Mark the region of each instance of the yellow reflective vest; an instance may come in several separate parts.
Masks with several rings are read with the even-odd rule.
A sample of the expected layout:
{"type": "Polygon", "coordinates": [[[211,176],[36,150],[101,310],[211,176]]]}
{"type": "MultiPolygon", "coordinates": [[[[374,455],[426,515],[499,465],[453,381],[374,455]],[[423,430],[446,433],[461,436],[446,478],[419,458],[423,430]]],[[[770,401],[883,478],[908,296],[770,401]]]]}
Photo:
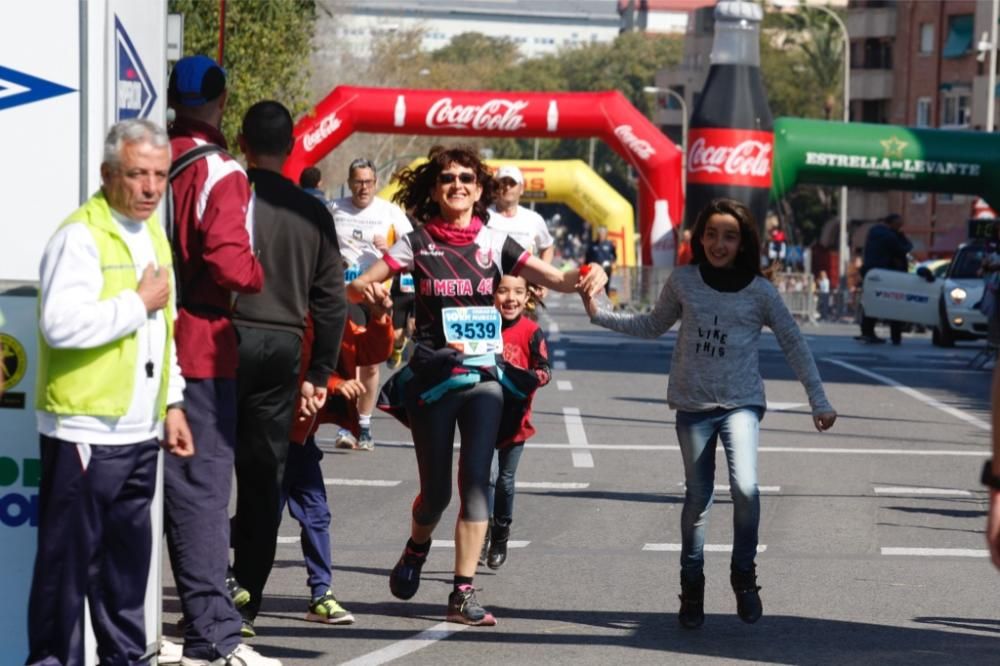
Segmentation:
{"type": "MultiPolygon", "coordinates": [[[[36,402],[37,409],[55,414],[118,417],[127,414],[133,396],[136,365],[138,361],[137,332],[95,348],[83,349],[57,349],[49,346],[39,331],[39,357],[36,402]]],[[[83,223],[90,232],[97,247],[104,283],[98,300],[110,299],[127,290],[136,290],[138,283],[134,261],[114,219],[103,192],[98,192],[67,218],[59,228],[75,223],[83,223]]],[[[164,419],[169,378],[170,346],[173,338],[174,312],[172,298],[164,310],[167,331],[157,403],[158,419],[164,419]]],[[[170,278],[173,283],[171,247],[155,213],[146,222],[159,269],[171,271],[170,278]]]]}

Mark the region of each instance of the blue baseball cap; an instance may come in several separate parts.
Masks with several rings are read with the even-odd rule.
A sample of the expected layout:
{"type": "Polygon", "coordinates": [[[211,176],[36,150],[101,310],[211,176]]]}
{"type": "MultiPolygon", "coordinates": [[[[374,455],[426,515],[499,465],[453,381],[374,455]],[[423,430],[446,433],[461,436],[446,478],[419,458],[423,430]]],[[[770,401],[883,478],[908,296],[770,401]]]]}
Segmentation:
{"type": "Polygon", "coordinates": [[[219,97],[224,91],[226,87],[226,71],[212,59],[203,55],[196,55],[182,58],[175,65],[171,72],[168,87],[168,97],[172,103],[190,107],[201,106],[219,97]]]}

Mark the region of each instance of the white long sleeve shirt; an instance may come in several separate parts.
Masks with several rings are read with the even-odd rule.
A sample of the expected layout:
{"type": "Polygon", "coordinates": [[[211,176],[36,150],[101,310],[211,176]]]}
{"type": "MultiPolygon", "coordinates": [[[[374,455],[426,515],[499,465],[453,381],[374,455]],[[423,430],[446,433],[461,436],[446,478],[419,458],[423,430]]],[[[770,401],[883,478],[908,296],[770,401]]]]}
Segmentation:
{"type": "MultiPolygon", "coordinates": [[[[55,234],[46,247],[40,266],[41,304],[39,328],[47,343],[53,348],[84,349],[96,347],[137,332],[134,389],[128,412],[122,417],[102,417],[86,415],[63,415],[37,410],[36,415],[39,432],[48,436],[72,442],[106,445],[123,445],[162,437],[162,424],[156,411],[166,340],[165,312],[161,309],[148,316],[144,304],[136,291],[124,291],[110,299],[100,300],[103,280],[97,247],[89,230],[81,223],[66,225],[55,234]],[[147,360],[153,363],[152,378],[146,375],[147,360]]],[[[113,216],[130,251],[138,280],[149,263],[156,265],[153,243],[144,223],[130,220],[112,210],[113,216]]],[[[167,404],[183,399],[184,381],[177,362],[175,346],[171,340],[167,404]]]]}

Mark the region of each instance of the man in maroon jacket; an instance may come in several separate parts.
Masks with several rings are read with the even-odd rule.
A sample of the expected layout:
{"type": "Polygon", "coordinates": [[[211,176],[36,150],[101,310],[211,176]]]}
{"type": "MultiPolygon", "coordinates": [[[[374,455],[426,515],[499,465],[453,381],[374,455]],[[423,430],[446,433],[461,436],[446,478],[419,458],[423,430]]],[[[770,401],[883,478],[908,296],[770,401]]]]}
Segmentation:
{"type": "MultiPolygon", "coordinates": [[[[234,663],[277,665],[279,661],[262,657],[241,642],[241,619],[226,583],[229,548],[228,508],[235,453],[237,338],[230,316],[237,294],[260,292],[265,275],[252,250],[252,195],[245,170],[227,153],[219,149],[202,156],[172,179],[175,262],[178,290],[176,337],[178,360],[186,381],[185,408],[197,449],[196,455],[177,464],[169,460],[165,466],[165,524],[169,553],[184,616],[184,656],[193,663],[207,663],[221,657],[235,656],[234,663]]],[[[175,163],[188,151],[207,143],[226,149],[226,142],[219,129],[227,96],[225,71],[207,56],[191,56],[178,61],[170,76],[167,99],[177,115],[169,134],[175,163]]]]}

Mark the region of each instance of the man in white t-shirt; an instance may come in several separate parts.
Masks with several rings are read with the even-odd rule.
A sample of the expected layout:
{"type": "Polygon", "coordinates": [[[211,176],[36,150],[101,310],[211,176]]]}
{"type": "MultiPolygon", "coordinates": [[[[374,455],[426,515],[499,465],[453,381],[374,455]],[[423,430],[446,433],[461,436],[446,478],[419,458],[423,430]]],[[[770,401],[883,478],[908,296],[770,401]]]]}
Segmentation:
{"type": "MultiPolygon", "coordinates": [[[[493,206],[489,207],[490,215],[487,226],[505,233],[534,255],[551,264],[554,255],[554,241],[542,216],[530,209],[518,204],[525,188],[525,182],[521,170],[513,165],[503,165],[497,172],[498,189],[493,206]]],[[[542,287],[538,287],[536,292],[540,298],[544,298],[546,290],[542,287]]]]}
{"type": "MultiPolygon", "coordinates": [[[[403,235],[412,231],[412,225],[399,207],[375,196],[377,178],[374,164],[368,159],[358,158],[349,165],[348,185],[352,194],[334,201],[330,205],[341,254],[345,263],[344,284],[351,282],[382,257],[384,251],[403,235]]],[[[356,448],[369,451],[375,447],[371,432],[371,418],[379,388],[379,366],[359,366],[358,377],[365,387],[365,392],[358,400],[360,435],[356,440],[348,430],[340,429],[335,442],[338,448],[356,448]]],[[[354,322],[360,325],[367,324],[368,313],[362,306],[350,304],[349,315],[354,322]]]]}

